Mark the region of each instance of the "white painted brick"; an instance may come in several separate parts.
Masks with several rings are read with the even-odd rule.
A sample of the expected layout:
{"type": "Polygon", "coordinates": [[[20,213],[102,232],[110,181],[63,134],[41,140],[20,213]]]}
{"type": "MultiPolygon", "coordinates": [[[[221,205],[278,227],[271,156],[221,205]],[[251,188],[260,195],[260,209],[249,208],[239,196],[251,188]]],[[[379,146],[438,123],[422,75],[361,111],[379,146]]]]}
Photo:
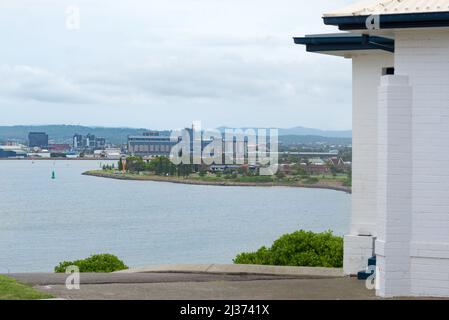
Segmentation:
{"type": "Polygon", "coordinates": [[[380,77],[382,68],[394,66],[393,56],[389,54],[371,54],[357,56],[353,58],[353,162],[352,174],[353,178],[351,234],[356,235],[368,233],[376,236],[376,232],[377,164],[377,88],[380,82],[380,77]]]}
{"type": "Polygon", "coordinates": [[[422,31],[416,30],[397,31],[395,36],[396,50],[395,55],[383,54],[371,54],[355,56],[353,62],[353,178],[351,236],[345,237],[344,270],[353,274],[366,266],[366,260],[372,253],[372,238],[357,237],[362,233],[379,237],[375,246],[381,278],[381,288],[377,292],[381,296],[417,295],[449,296],[449,168],[448,164],[449,148],[449,32],[436,29],[422,31]],[[394,63],[396,76],[379,77],[382,67],[391,67],[394,63]],[[383,85],[375,92],[381,81],[383,85]]]}
{"type": "Polygon", "coordinates": [[[382,77],[379,90],[378,117],[378,165],[377,169],[378,181],[377,185],[378,189],[377,222],[378,238],[375,249],[377,255],[380,280],[379,295],[388,296],[410,294],[410,251],[412,203],[413,166],[410,160],[412,156],[412,102],[413,92],[407,76],[393,75],[382,77]]]}
{"type": "Polygon", "coordinates": [[[357,272],[365,269],[367,265],[367,259],[373,256],[374,248],[374,241],[373,237],[369,236],[360,236],[348,235],[344,237],[344,270],[345,274],[352,275],[356,274],[357,272]]]}
{"type": "Polygon", "coordinates": [[[378,208],[376,252],[378,257],[381,278],[381,288],[377,294],[385,296],[406,295],[449,296],[449,168],[448,164],[449,146],[449,32],[435,29],[430,32],[426,30],[400,31],[396,33],[395,74],[407,76],[411,89],[412,102],[408,108],[401,108],[407,104],[407,90],[397,90],[401,83],[401,77],[392,76],[382,80],[396,85],[379,89],[378,126],[378,149],[380,154],[378,158],[378,208]],[[410,150],[410,157],[406,161],[402,156],[410,150]],[[405,175],[410,179],[399,179],[398,174],[405,175]],[[399,191],[401,183],[410,185],[399,191]],[[401,157],[406,165],[400,170],[401,157]]]}

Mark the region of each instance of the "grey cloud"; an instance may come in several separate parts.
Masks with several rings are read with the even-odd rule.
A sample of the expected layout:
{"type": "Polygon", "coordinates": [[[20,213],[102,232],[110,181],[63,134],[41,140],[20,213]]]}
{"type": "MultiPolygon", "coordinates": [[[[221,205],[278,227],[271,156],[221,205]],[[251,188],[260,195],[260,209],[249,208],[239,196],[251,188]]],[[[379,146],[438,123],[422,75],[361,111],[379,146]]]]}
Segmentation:
{"type": "Polygon", "coordinates": [[[110,94],[124,95],[133,94],[163,98],[210,99],[250,99],[275,101],[285,99],[297,99],[301,97],[309,99],[315,95],[330,93],[334,96],[342,96],[341,89],[349,84],[350,77],[342,72],[326,73],[331,64],[326,63],[314,65],[309,63],[303,63],[299,60],[289,61],[273,61],[256,58],[250,61],[245,61],[241,58],[236,57],[232,61],[223,56],[211,57],[179,56],[175,59],[161,57],[157,57],[157,63],[148,63],[123,69],[119,72],[113,73],[105,71],[78,81],[84,86],[110,94]]]}
{"type": "MultiPolygon", "coordinates": [[[[66,116],[49,111],[53,108],[76,104],[94,110],[108,110],[97,125],[124,122],[122,110],[125,106],[129,118],[126,124],[138,123],[138,117],[153,117],[156,109],[159,123],[192,121],[184,118],[191,114],[210,114],[211,122],[222,125],[220,117],[224,114],[251,116],[252,122],[281,127],[294,125],[349,128],[351,121],[350,61],[305,53],[304,48],[293,44],[292,36],[325,31],[320,18],[321,12],[345,4],[351,0],[339,0],[331,6],[328,1],[318,0],[312,3],[298,0],[280,0],[275,2],[267,0],[229,1],[201,0],[145,1],[131,0],[125,4],[121,2],[80,0],[76,1],[81,9],[81,31],[69,32],[64,27],[64,5],[73,4],[69,1],[43,0],[38,8],[32,0],[22,0],[30,7],[24,12],[24,6],[10,2],[0,5],[4,19],[0,19],[0,37],[7,39],[0,69],[0,99],[20,104],[25,100],[31,112],[21,114],[19,122],[33,121],[33,101],[48,114],[48,121],[61,123],[67,119],[83,122],[82,116],[66,108],[66,116]],[[190,113],[183,113],[188,106],[190,113]],[[215,108],[213,112],[208,112],[208,108],[215,108]]],[[[233,121],[248,121],[234,116],[233,121]]]]}
{"type": "Polygon", "coordinates": [[[53,74],[43,69],[23,65],[15,66],[4,65],[0,67],[0,93],[5,96],[18,99],[33,100],[41,102],[58,103],[87,103],[94,101],[86,95],[82,94],[81,89],[76,85],[72,83],[66,78],[53,74]]]}

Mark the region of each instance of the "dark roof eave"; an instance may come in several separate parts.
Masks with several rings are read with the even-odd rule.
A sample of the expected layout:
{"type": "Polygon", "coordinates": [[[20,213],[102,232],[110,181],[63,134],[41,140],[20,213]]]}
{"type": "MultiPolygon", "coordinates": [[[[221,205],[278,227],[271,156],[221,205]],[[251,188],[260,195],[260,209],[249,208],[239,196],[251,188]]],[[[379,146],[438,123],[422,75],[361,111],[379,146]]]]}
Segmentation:
{"type": "Polygon", "coordinates": [[[389,52],[394,52],[394,40],[388,38],[376,36],[360,35],[356,36],[352,35],[330,36],[322,35],[318,36],[294,37],[295,44],[299,44],[306,45],[306,50],[309,52],[318,52],[341,51],[375,50],[381,50],[389,52]]]}
{"type": "MultiPolygon", "coordinates": [[[[449,27],[449,12],[433,12],[429,13],[416,13],[394,14],[385,14],[379,15],[380,29],[409,28],[445,27],[449,27]]],[[[362,16],[350,16],[328,17],[323,17],[324,23],[327,25],[333,25],[338,26],[340,30],[363,30],[367,29],[366,22],[368,15],[362,16]]]]}

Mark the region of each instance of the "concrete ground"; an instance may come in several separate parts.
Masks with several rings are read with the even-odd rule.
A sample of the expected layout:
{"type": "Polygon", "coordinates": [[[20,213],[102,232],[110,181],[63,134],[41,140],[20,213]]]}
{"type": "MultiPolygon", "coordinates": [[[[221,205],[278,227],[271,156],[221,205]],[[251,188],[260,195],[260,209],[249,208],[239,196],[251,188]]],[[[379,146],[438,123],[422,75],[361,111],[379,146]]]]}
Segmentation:
{"type": "Polygon", "coordinates": [[[251,274],[284,276],[305,277],[311,277],[315,278],[320,277],[344,277],[343,268],[306,267],[290,266],[255,265],[245,264],[169,264],[167,265],[155,265],[129,269],[116,272],[119,273],[141,273],[168,272],[189,273],[236,274],[251,274]]]}
{"type": "MultiPolygon", "coordinates": [[[[312,274],[309,269],[304,275],[304,270],[300,270],[294,275],[261,274],[267,271],[262,269],[260,274],[250,274],[239,271],[228,273],[209,272],[199,271],[194,272],[186,271],[166,271],[114,273],[103,274],[84,273],[80,275],[80,290],[67,290],[65,284],[67,274],[42,273],[16,274],[8,274],[21,282],[31,284],[37,289],[63,299],[125,299],[186,300],[201,300],[212,299],[235,300],[269,300],[284,299],[289,300],[312,299],[376,299],[374,291],[365,289],[365,283],[354,278],[328,275],[336,271],[317,270],[316,274],[312,274]]],[[[191,268],[176,268],[179,270],[186,269],[191,271],[191,268]]]]}

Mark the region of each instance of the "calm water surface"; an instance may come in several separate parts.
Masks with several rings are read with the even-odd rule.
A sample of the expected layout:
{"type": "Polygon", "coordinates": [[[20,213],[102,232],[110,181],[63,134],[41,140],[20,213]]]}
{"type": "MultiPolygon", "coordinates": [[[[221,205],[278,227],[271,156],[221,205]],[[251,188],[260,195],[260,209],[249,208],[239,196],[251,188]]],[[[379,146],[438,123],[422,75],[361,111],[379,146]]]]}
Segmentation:
{"type": "Polygon", "coordinates": [[[350,195],[339,191],[280,187],[231,187],[186,185],[158,182],[124,181],[85,176],[80,175],[86,170],[100,168],[100,161],[50,161],[9,160],[0,162],[0,272],[27,272],[50,271],[61,261],[87,257],[91,254],[104,252],[116,254],[130,266],[173,263],[232,263],[232,258],[241,251],[254,250],[263,245],[269,245],[282,234],[300,229],[319,231],[331,229],[337,234],[341,235],[348,231],[350,211],[350,195]],[[56,172],[56,180],[50,179],[52,170],[56,172]]]}

